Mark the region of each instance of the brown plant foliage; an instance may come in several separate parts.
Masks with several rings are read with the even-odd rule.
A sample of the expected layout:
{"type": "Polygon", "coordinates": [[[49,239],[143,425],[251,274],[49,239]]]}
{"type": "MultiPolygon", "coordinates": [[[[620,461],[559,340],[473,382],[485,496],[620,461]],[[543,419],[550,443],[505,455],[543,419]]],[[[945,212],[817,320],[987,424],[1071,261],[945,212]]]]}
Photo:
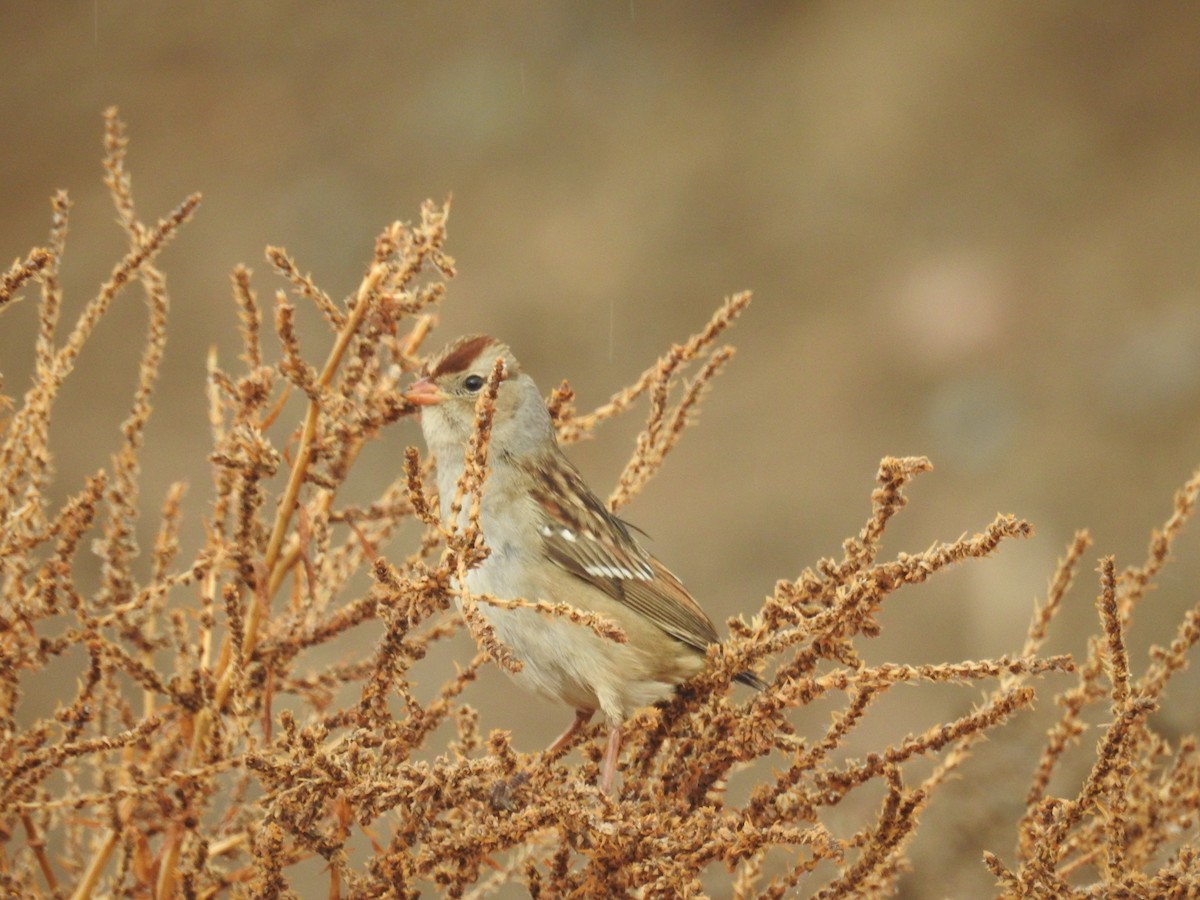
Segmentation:
{"type": "MultiPolygon", "coordinates": [[[[487,553],[474,515],[462,530],[440,524],[420,451],[409,447],[394,480],[365,505],[338,500],[363,445],[410,413],[397,388],[418,365],[454,263],[445,251],[447,208],[427,202],[416,224],[395,223],[380,233],[359,289],[341,302],[328,295],[280,248],[266,254],[289,288],[274,295],[271,336],[248,269],[236,267],[231,284],[243,347],[236,371],[210,356],[208,389],[213,497],[200,547],[181,547],[184,487],[177,483],[161,502],[156,540],[144,557],[135,542],[143,437],[167,334],[168,283],[155,258],[198,207],[195,195],[152,225],[134,211],[123,127],[112,109],[105,116],[105,177],[130,247],[64,338],[56,337],[64,303],[58,277],[71,205],[64,193],[54,197],[50,241],[13,265],[0,280],[0,309],[35,284],[40,292],[35,376],[21,403],[9,403],[0,438],[0,741],[0,884],[8,895],[65,897],[114,896],[486,896],[513,882],[535,896],[818,896],[891,896],[923,809],[979,741],[1033,702],[1032,676],[1076,669],[1068,657],[1038,655],[1088,543],[1082,533],[1068,552],[1017,656],[927,665],[867,665],[858,649],[879,631],[877,612],[896,591],[1031,532],[1027,522],[1001,515],[976,535],[883,559],[880,542],[910,480],[932,467],[925,458],[883,459],[868,521],[842,552],[779,584],[753,616],[730,621],[731,636],[673,700],[628,722],[619,792],[599,792],[599,725],[585,730],[557,758],[514,751],[508,732],[481,733],[471,689],[481,665],[520,666],[477,610],[497,598],[463,596],[464,619],[481,650],[423,700],[412,675],[462,623],[451,605],[464,572],[487,553]],[[137,282],[149,311],[137,385],[116,457],[54,509],[49,435],[55,397],[99,318],[137,282]],[[856,757],[847,752],[881,697],[899,683],[993,685],[976,709],[856,757]],[[41,719],[26,710],[32,683],[66,659],[76,660],[74,697],[41,719]],[[328,664],[312,658],[356,629],[374,636],[374,652],[328,664]],[[302,346],[293,302],[313,303],[329,328],[324,347],[302,346]],[[80,555],[90,546],[103,561],[97,584],[89,586],[80,555]],[[736,674],[760,671],[768,689],[731,691],[736,674]],[[306,398],[302,422],[286,422],[288,391],[306,398]],[[410,547],[392,539],[405,522],[420,526],[410,547]],[[915,774],[920,757],[937,762],[926,777],[915,774]],[[833,715],[797,715],[822,703],[833,715]]],[[[1133,613],[1160,570],[1200,491],[1200,474],[1187,485],[1144,565],[1118,573],[1110,558],[1101,565],[1100,628],[1034,770],[1014,864],[986,857],[1005,896],[1186,896],[1200,885],[1196,837],[1200,763],[1195,736],[1171,741],[1153,732],[1147,719],[1200,636],[1200,606],[1138,677],[1124,644],[1133,613]],[[1048,784],[1092,709],[1107,716],[1091,773],[1072,800],[1047,796],[1048,784]]],[[[648,418],[609,502],[615,510],[639,492],[683,433],[702,393],[734,353],[716,342],[750,300],[745,293],[728,299],[701,331],[669,350],[636,381],[589,414],[578,414],[565,382],[549,399],[563,441],[577,440],[647,396],[648,418]]],[[[495,375],[477,408],[477,428],[455,502],[475,511],[485,482],[495,375]]],[[[621,641],[614,624],[560,604],[531,604],[621,641]]]]}
{"type": "MultiPolygon", "coordinates": [[[[1014,870],[992,852],[984,858],[1007,895],[1043,897],[1192,897],[1200,893],[1200,762],[1195,734],[1172,740],[1153,729],[1148,717],[1163,703],[1171,676],[1188,666],[1188,656],[1200,638],[1200,603],[1186,612],[1169,647],[1152,646],[1151,661],[1139,678],[1132,673],[1126,643],[1134,613],[1169,557],[1175,538],[1194,513],[1200,490],[1200,474],[1196,472],[1175,497],[1174,510],[1161,530],[1153,532],[1146,561],[1118,572],[1112,556],[1100,560],[1100,592],[1096,600],[1101,632],[1089,640],[1087,658],[1077,670],[1077,684],[1055,698],[1063,712],[1050,730],[1026,798],[1026,809],[1017,829],[1017,864],[1014,870]],[[1049,797],[1047,788],[1071,746],[1079,741],[1090,725],[1102,729],[1089,773],[1074,798],[1049,797]]],[[[1081,531],[1059,567],[1048,601],[1030,630],[1031,639],[1044,633],[1044,625],[1055,612],[1091,539],[1081,531]]]]}

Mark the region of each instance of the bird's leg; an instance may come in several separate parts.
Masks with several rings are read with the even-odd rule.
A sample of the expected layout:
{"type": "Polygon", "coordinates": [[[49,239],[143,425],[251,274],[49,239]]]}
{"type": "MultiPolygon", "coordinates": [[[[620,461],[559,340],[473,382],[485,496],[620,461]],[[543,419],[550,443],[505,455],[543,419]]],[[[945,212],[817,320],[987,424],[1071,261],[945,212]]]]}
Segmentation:
{"type": "Polygon", "coordinates": [[[601,788],[605,794],[611,794],[621,743],[621,727],[620,722],[613,722],[610,726],[602,773],[601,788]]]}
{"type": "Polygon", "coordinates": [[[554,757],[558,755],[578,732],[588,724],[594,714],[594,710],[580,709],[576,711],[575,718],[571,724],[547,749],[544,753],[549,757],[554,757]]]}

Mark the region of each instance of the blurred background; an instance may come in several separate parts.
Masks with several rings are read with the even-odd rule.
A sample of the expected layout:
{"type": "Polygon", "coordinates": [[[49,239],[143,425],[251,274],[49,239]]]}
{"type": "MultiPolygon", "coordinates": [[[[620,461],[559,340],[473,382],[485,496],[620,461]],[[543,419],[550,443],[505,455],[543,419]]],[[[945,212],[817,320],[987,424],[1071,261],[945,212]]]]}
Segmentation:
{"type": "MultiPolygon", "coordinates": [[[[599,4],[342,2],[172,5],[98,1],[0,6],[6,60],[0,95],[8,139],[0,145],[0,250],[11,259],[46,240],[51,192],[65,186],[75,202],[64,276],[71,316],[107,275],[125,244],[101,181],[101,110],[116,103],[129,126],[134,190],[142,218],[153,221],[194,189],[204,193],[203,207],[160,260],[171,287],[173,326],[146,453],[144,547],[152,541],[155,509],[172,480],[190,481],[186,513],[194,536],[208,504],[204,355],[214,343],[231,367],[238,347],[228,275],[238,261],[251,265],[261,298],[284,286],[262,259],[265,244],[283,245],[335,297],[354,290],[381,227],[453,194],[449,249],[460,263],[432,346],[468,330],[504,337],[546,392],[566,376],[587,410],[627,383],[734,291],[752,288],[756,300],[729,336],[740,352],[706,399],[700,419],[648,490],[624,511],[716,618],[754,610],[776,582],[839,550],[865,519],[880,457],[925,453],[937,467],[910,488],[911,504],[889,529],[886,552],[912,551],[980,529],[1000,510],[1031,519],[1037,537],[894,596],[883,615],[884,636],[863,648],[868,661],[937,662],[1018,652],[1032,607],[1076,528],[1090,527],[1096,542],[1049,649],[1080,652],[1096,624],[1094,559],[1114,552],[1119,566],[1141,562],[1149,535],[1200,458],[1200,6],[1093,2],[764,3],[747,6],[637,0],[599,4]]],[[[904,896],[969,895],[992,885],[979,857],[985,847],[1011,859],[1013,826],[1059,681],[1049,679],[1038,712],[991,744],[925,814],[904,896]]],[[[64,496],[110,459],[133,386],[146,311],[132,291],[104,320],[56,410],[58,489],[64,496]]],[[[1200,539],[1190,533],[1138,617],[1131,641],[1136,672],[1196,600],[1200,539]]],[[[513,728],[517,747],[534,750],[568,722],[565,708],[528,723],[530,705],[490,671],[484,726],[513,728]]],[[[886,741],[968,710],[980,691],[900,690],[880,733],[886,741]]],[[[29,298],[0,321],[2,392],[20,397],[29,381],[36,308],[29,298]]],[[[632,416],[571,453],[603,495],[629,455],[640,420],[632,416]]],[[[418,429],[401,422],[364,461],[363,491],[388,481],[418,429]]],[[[1195,678],[1180,681],[1156,724],[1169,735],[1200,728],[1195,678]]],[[[308,347],[323,356],[327,332],[314,327],[308,347]]]]}

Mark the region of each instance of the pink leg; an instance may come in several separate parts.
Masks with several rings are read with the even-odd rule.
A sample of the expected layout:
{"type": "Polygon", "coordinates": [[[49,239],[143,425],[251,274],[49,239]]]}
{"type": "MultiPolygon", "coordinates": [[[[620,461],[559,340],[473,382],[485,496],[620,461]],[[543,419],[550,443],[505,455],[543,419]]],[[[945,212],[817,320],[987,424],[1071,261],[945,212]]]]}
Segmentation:
{"type": "Polygon", "coordinates": [[[594,714],[593,710],[580,709],[576,711],[575,718],[571,724],[550,746],[545,752],[547,756],[553,757],[558,755],[578,732],[588,724],[594,714]]]}
{"type": "Polygon", "coordinates": [[[610,725],[605,757],[603,767],[601,786],[604,793],[611,794],[616,771],[621,742],[620,723],[610,725]]]}

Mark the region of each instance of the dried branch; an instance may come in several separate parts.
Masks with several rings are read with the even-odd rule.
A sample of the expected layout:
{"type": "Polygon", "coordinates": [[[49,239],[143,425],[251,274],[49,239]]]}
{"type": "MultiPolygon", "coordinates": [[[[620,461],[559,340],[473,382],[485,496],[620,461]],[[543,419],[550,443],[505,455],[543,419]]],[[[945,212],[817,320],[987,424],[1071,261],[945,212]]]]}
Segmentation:
{"type": "MultiPolygon", "coordinates": [[[[599,792],[603,725],[582,725],[552,752],[524,752],[524,730],[483,732],[474,683],[489,661],[514,672],[522,664],[488,624],[491,606],[565,618],[611,641],[628,639],[618,624],[547,597],[508,600],[470,591],[473,570],[489,553],[479,525],[501,367],[494,368],[476,406],[475,430],[443,525],[428,485],[431,464],[409,447],[385,479],[362,476],[350,503],[340,497],[365,445],[413,411],[400,397],[401,378],[418,367],[455,262],[445,253],[447,204],[426,203],[416,224],[389,223],[370,247],[368,271],[352,297],[336,302],[281,249],[268,256],[285,283],[273,310],[278,345],[267,341],[253,275],[241,265],[230,276],[241,355],[228,370],[210,352],[206,384],[213,494],[195,542],[188,535],[182,483],[149,506],[138,487],[169,325],[167,280],[154,261],[197,206],[193,196],[155,225],[140,220],[127,167],[128,136],[114,109],[106,112],[104,174],[128,248],[67,333],[58,337],[69,198],[53,197],[49,240],[0,276],[0,309],[31,281],[40,283],[33,384],[0,427],[0,885],[15,896],[287,896],[324,866],[330,896],[486,896],[514,884],[537,896],[696,896],[725,889],[734,897],[895,896],[911,844],[953,774],[1019,796],[1008,773],[972,769],[972,751],[983,738],[1006,739],[1048,676],[1070,679],[1031,772],[1013,860],[979,850],[1005,897],[1190,896],[1200,891],[1200,740],[1157,730],[1155,716],[1200,639],[1200,605],[1193,606],[1144,667],[1128,635],[1136,605],[1155,585],[1200,497],[1200,472],[1186,483],[1142,564],[1122,570],[1105,558],[1097,598],[1100,626],[1079,663],[1043,650],[1091,540],[1076,533],[1015,656],[899,665],[866,654],[896,593],[1032,533],[1027,521],[1000,515],[977,534],[885,556],[884,541],[915,477],[933,468],[924,456],[882,460],[865,524],[841,549],[777,586],[664,704],[639,710],[624,727],[622,785],[614,796],[599,792]],[[50,438],[53,404],[100,320],[131,281],[142,284],[149,313],[121,442],[111,462],[81,485],[55,485],[50,438]],[[879,739],[891,691],[937,683],[972,691],[959,716],[916,721],[901,739],[879,739]],[[335,335],[322,360],[310,357],[323,336],[305,333],[292,306],[297,295],[315,304],[335,335]],[[465,626],[482,649],[446,675],[449,639],[465,626]],[[152,548],[138,566],[137,526],[157,510],[152,548]],[[770,675],[760,692],[730,687],[747,670],[770,675]],[[304,393],[302,421],[288,425],[290,388],[304,393]],[[1080,741],[1090,728],[1099,735],[1093,755],[1080,741]],[[98,576],[83,549],[99,552],[98,576]]],[[[610,500],[615,509],[637,494],[660,468],[733,351],[716,342],[750,300],[741,293],[725,301],[705,326],[591,413],[579,416],[565,381],[548,401],[563,441],[576,440],[646,397],[647,419],[610,500]]]]}

